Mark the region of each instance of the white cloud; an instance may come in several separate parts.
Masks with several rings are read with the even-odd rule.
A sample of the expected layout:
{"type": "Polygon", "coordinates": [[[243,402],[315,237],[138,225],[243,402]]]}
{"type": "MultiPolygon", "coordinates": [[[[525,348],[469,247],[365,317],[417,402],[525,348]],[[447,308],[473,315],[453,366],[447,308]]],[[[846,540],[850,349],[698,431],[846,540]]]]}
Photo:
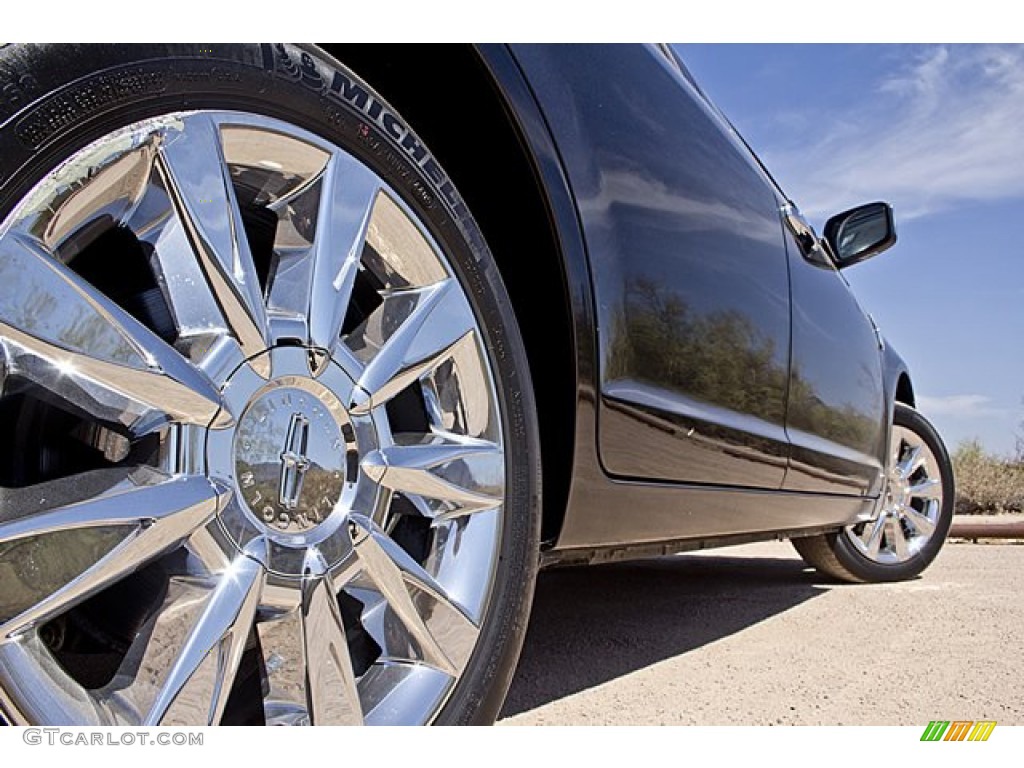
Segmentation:
{"type": "Polygon", "coordinates": [[[819,121],[821,139],[784,152],[765,152],[767,164],[774,170],[805,213],[818,219],[857,204],[880,198],[893,202],[902,220],[944,211],[958,203],[1024,196],[1024,46],[952,46],[929,49],[914,62],[878,84],[876,91],[854,101],[846,112],[819,121]]]}
{"type": "Polygon", "coordinates": [[[1007,414],[1006,410],[992,405],[992,397],[976,394],[963,394],[944,396],[921,396],[917,398],[917,406],[924,414],[932,416],[942,416],[961,419],[975,419],[984,417],[1003,416],[1007,414]]]}

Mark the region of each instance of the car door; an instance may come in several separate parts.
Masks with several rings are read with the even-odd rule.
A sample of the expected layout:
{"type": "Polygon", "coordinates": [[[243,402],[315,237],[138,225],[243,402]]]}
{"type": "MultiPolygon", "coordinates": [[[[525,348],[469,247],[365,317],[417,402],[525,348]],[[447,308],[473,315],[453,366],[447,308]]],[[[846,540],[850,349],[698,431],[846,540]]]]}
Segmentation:
{"type": "Polygon", "coordinates": [[[792,454],[785,489],[854,495],[873,493],[880,476],[887,432],[882,363],[882,341],[873,322],[860,306],[848,284],[824,249],[814,246],[816,237],[794,208],[784,212],[793,299],[793,338],[787,428],[792,454]]]}
{"type": "Polygon", "coordinates": [[[592,268],[600,351],[599,455],[606,472],[621,478],[777,489],[783,485],[790,450],[785,429],[786,392],[790,373],[790,317],[787,254],[779,219],[779,198],[747,150],[699,93],[669,51],[649,46],[513,46],[513,52],[533,89],[557,143],[578,206],[592,268]]]}

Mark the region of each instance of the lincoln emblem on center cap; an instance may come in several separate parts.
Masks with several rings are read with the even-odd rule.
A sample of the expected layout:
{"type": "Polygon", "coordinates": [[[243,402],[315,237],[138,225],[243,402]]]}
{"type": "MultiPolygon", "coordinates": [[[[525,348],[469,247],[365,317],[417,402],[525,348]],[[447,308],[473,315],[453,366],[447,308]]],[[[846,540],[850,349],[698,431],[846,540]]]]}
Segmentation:
{"type": "Polygon", "coordinates": [[[284,451],[280,454],[281,466],[279,485],[279,502],[287,510],[295,509],[299,502],[304,476],[310,465],[307,453],[309,430],[309,420],[301,413],[292,413],[284,451]]]}

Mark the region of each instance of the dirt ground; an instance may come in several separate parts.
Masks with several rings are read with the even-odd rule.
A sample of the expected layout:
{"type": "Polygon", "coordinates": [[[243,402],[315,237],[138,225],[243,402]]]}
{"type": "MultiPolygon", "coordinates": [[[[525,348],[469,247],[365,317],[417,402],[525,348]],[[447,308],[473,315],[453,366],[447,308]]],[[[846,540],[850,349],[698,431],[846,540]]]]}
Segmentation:
{"type": "Polygon", "coordinates": [[[1024,548],[1019,544],[947,544],[934,565],[918,580],[896,584],[850,586],[831,583],[803,565],[788,543],[777,542],[729,548],[648,562],[542,572],[526,646],[501,719],[506,725],[631,724],[727,725],[922,725],[934,719],[996,720],[1001,724],[1024,724],[1024,548]]]}

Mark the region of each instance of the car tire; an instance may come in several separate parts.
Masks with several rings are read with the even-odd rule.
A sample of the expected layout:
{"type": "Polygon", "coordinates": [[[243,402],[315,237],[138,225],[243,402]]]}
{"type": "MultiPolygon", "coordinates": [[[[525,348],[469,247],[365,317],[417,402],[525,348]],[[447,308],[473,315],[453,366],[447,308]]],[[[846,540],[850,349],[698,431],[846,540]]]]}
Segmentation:
{"type": "Polygon", "coordinates": [[[0,712],[13,724],[399,723],[480,724],[494,721],[509,687],[524,637],[538,562],[541,498],[539,431],[527,359],[508,295],[482,234],[446,173],[402,118],[358,76],[317,48],[280,45],[144,45],[14,45],[0,49],[0,435],[11,448],[0,476],[0,712]],[[171,644],[169,606],[193,616],[180,645],[153,652],[154,637],[171,644]],[[155,664],[158,676],[144,685],[134,678],[155,664]],[[190,505],[188,532],[177,505],[190,505]]]}
{"type": "Polygon", "coordinates": [[[952,521],[955,499],[953,468],[944,444],[933,426],[915,408],[896,402],[885,486],[872,519],[856,523],[836,532],[792,539],[792,543],[805,562],[827,576],[843,581],[864,583],[897,581],[915,578],[932,563],[942,547],[952,521]]]}

